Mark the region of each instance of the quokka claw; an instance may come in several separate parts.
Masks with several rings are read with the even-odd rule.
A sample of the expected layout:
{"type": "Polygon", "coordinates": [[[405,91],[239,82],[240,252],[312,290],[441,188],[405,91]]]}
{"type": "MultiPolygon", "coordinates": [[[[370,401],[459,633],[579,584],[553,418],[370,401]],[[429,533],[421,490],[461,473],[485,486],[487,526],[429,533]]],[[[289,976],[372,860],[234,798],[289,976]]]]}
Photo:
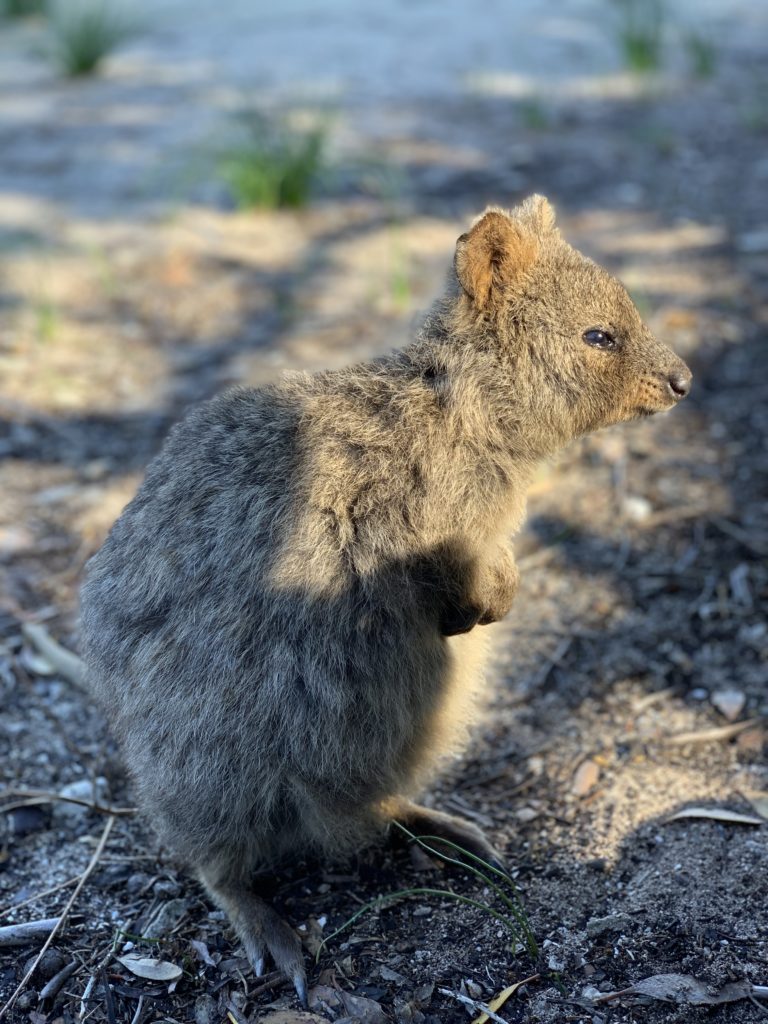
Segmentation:
{"type": "Polygon", "coordinates": [[[294,973],[292,980],[300,1003],[303,1009],[307,1010],[309,1007],[306,980],[303,970],[294,973]]]}

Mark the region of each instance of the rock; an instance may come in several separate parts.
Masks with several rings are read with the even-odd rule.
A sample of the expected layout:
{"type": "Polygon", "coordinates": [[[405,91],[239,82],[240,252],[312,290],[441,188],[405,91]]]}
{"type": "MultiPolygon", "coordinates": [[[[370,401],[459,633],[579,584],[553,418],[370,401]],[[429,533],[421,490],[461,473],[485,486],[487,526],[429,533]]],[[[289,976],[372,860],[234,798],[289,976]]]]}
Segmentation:
{"type": "Polygon", "coordinates": [[[178,897],[181,892],[181,887],[175,879],[160,879],[152,885],[152,890],[155,895],[163,898],[174,897],[178,897]]]}
{"type": "Polygon", "coordinates": [[[594,761],[589,759],[581,763],[574,774],[571,789],[572,793],[578,797],[583,797],[592,790],[599,780],[600,772],[600,766],[594,761]]]}
{"type": "Polygon", "coordinates": [[[50,811],[40,806],[31,806],[29,807],[19,807],[8,813],[7,820],[10,833],[17,837],[22,837],[37,831],[42,831],[49,827],[50,819],[50,811]]]}
{"type": "Polygon", "coordinates": [[[767,252],[768,250],[768,227],[760,227],[736,236],[736,247],[740,252],[749,254],[767,252]]]}
{"type": "Polygon", "coordinates": [[[173,899],[161,905],[156,914],[145,928],[143,933],[146,938],[155,939],[163,937],[173,930],[189,911],[190,901],[183,899],[173,899]]]}
{"type": "Polygon", "coordinates": [[[734,689],[720,689],[713,692],[711,696],[711,701],[715,708],[721,712],[728,721],[733,722],[737,720],[745,706],[746,700],[746,695],[741,691],[734,689]]]}
{"type": "Polygon", "coordinates": [[[217,1024],[221,1018],[215,1001],[209,994],[205,994],[198,997],[195,1003],[194,1012],[194,1018],[195,1024],[217,1024]]]}
{"type": "MultiPolygon", "coordinates": [[[[100,777],[95,780],[95,786],[91,779],[82,779],[64,786],[59,792],[59,796],[103,804],[108,796],[108,784],[106,778],[100,777]]],[[[53,819],[56,824],[71,826],[76,824],[86,818],[89,813],[89,808],[82,805],[62,801],[55,804],[53,810],[53,819]]]]}
{"type": "Polygon", "coordinates": [[[123,887],[132,872],[129,864],[111,864],[106,866],[95,874],[92,878],[92,883],[100,888],[107,889],[119,885],[123,887]]]}
{"type": "MultiPolygon", "coordinates": [[[[33,976],[32,981],[35,986],[40,987],[48,981],[66,965],[67,960],[63,954],[55,947],[51,947],[44,954],[33,976]]],[[[38,954],[34,954],[24,965],[23,971],[24,975],[32,966],[38,954]]]]}
{"type": "Polygon", "coordinates": [[[653,507],[650,501],[644,497],[637,495],[627,495],[622,502],[622,510],[625,517],[633,522],[639,523],[647,521],[653,513],[653,507]]]}
{"type": "Polygon", "coordinates": [[[612,931],[619,932],[624,930],[631,925],[632,919],[624,914],[618,913],[599,918],[593,918],[588,921],[586,928],[587,934],[591,939],[602,935],[607,932],[612,931]]]}
{"type": "Polygon", "coordinates": [[[16,1008],[23,1011],[30,1009],[37,1001],[38,996],[36,991],[32,989],[28,989],[27,991],[21,993],[16,1003],[16,1008]]]}
{"type": "Polygon", "coordinates": [[[406,983],[407,979],[401,974],[391,969],[385,965],[384,965],[379,968],[379,973],[382,979],[386,981],[392,982],[398,985],[402,985],[406,983]]]}
{"type": "Polygon", "coordinates": [[[146,887],[152,878],[149,874],[142,872],[134,872],[128,878],[125,887],[127,892],[132,895],[137,894],[146,887]]]}
{"type": "Polygon", "coordinates": [[[463,979],[461,986],[461,992],[473,999],[478,1000],[482,999],[484,994],[482,988],[478,983],[471,979],[463,979]]]}

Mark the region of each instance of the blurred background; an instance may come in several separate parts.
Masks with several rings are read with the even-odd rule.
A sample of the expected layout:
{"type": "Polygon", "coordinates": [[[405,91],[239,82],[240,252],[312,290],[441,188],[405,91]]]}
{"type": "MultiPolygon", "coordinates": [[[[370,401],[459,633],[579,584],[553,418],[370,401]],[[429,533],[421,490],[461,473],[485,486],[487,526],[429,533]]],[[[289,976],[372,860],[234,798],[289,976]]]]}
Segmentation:
{"type": "MultiPolygon", "coordinates": [[[[551,197],[565,237],[620,275],[655,332],[691,363],[693,396],[673,414],[588,437],[540,473],[531,497],[529,523],[518,544],[524,589],[509,621],[496,628],[498,656],[490,707],[469,754],[431,798],[502,832],[539,935],[560,951],[547,962],[565,986],[627,984],[628,975],[690,966],[694,949],[714,983],[765,962],[765,840],[708,821],[678,828],[656,843],[659,816],[688,801],[759,800],[768,788],[765,760],[768,571],[766,326],[768,315],[768,4],[751,0],[490,0],[481,6],[449,0],[401,0],[363,5],[349,0],[224,0],[0,0],[0,783],[55,790],[99,775],[125,801],[130,797],[98,716],[22,638],[21,623],[35,621],[77,649],[77,587],[83,567],[136,487],[170,425],[194,403],[235,382],[259,385],[289,369],[339,366],[405,343],[446,278],[456,238],[488,202],[509,206],[536,190],[551,197]],[[629,954],[604,952],[600,929],[584,940],[585,920],[619,908],[629,954]],[[741,885],[738,914],[724,893],[741,885]],[[590,974],[572,951],[590,949],[590,974]]],[[[392,1019],[452,1021],[465,1013],[439,995],[412,1001],[411,1018],[392,1008],[417,982],[474,977],[484,998],[510,974],[510,952],[484,918],[451,918],[446,932],[409,941],[407,913],[377,922],[393,938],[391,971],[414,967],[410,989],[376,975],[377,947],[356,967],[392,1019]]],[[[92,819],[51,819],[39,808],[8,828],[0,864],[0,904],[77,872],[92,819]]],[[[92,905],[100,942],[117,914],[115,889],[146,866],[115,862],[92,905]]],[[[316,876],[282,894],[294,918],[332,907],[316,876]]],[[[542,993],[511,1019],[562,1020],[542,993]]],[[[134,824],[120,823],[122,842],[158,855],[134,824]]],[[[187,908],[192,935],[205,916],[200,898],[187,908]]],[[[760,1019],[750,1007],[727,1020],[760,1019]]],[[[0,982],[16,983],[15,961],[0,982]]],[[[157,878],[176,870],[161,859],[157,878]]]]}

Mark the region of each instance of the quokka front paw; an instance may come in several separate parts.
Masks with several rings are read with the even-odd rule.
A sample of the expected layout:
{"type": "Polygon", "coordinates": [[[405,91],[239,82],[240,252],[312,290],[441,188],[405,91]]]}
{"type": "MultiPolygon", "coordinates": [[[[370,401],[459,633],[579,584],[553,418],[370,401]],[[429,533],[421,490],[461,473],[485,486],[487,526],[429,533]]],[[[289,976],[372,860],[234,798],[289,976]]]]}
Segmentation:
{"type": "Polygon", "coordinates": [[[501,620],[507,615],[511,608],[518,590],[520,578],[518,568],[511,554],[505,551],[497,562],[490,566],[486,573],[482,594],[483,611],[478,621],[479,625],[486,625],[501,620]]]}

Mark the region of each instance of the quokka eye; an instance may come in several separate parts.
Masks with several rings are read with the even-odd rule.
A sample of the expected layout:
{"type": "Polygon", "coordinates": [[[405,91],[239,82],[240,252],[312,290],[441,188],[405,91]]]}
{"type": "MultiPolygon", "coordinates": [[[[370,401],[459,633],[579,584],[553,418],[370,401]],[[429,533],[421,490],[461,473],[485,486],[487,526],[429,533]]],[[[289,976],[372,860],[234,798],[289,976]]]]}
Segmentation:
{"type": "Polygon", "coordinates": [[[616,348],[617,344],[615,337],[609,332],[596,328],[592,328],[584,332],[582,336],[584,341],[591,346],[602,349],[612,349],[616,348]]]}

